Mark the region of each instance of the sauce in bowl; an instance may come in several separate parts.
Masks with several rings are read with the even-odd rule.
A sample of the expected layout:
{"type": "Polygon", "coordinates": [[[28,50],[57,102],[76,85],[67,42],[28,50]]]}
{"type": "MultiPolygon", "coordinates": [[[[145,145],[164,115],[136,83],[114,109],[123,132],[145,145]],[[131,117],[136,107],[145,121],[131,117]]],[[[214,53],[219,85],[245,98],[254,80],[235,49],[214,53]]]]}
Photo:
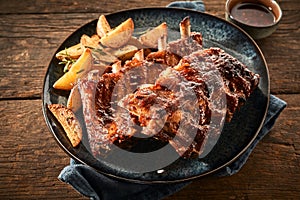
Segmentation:
{"type": "Polygon", "coordinates": [[[242,23],[252,26],[260,27],[269,26],[273,25],[275,23],[276,19],[275,15],[273,13],[271,8],[268,8],[260,4],[252,3],[239,3],[232,8],[230,13],[231,17],[232,18],[242,23]]]}

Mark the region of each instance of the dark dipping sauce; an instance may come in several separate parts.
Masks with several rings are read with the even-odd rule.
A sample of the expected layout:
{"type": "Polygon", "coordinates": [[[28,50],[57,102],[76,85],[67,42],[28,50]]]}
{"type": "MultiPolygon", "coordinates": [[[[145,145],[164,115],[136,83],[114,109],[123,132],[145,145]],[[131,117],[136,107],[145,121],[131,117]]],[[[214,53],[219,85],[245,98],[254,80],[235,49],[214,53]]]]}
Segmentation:
{"type": "Polygon", "coordinates": [[[268,8],[262,5],[254,3],[241,3],[234,6],[231,11],[231,18],[232,18],[242,23],[253,26],[260,27],[265,26],[269,26],[274,24],[276,19],[272,11],[268,8]]]}

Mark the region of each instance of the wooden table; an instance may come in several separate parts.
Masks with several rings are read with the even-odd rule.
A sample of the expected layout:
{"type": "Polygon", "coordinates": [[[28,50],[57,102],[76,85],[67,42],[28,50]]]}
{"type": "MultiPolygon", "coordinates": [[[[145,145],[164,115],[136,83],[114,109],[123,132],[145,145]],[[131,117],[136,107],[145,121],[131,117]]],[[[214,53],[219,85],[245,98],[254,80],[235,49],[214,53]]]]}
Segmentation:
{"type": "MultiPolygon", "coordinates": [[[[48,130],[43,118],[41,95],[44,75],[50,60],[56,50],[66,37],[85,23],[98,18],[99,14],[104,14],[124,9],[149,6],[165,6],[171,2],[167,0],[161,0],[141,1],[137,0],[125,1],[110,0],[102,1],[88,0],[90,1],[28,0],[24,1],[18,0],[0,0],[0,119],[0,199],[86,199],[66,184],[59,181],[57,177],[60,172],[69,162],[69,158],[59,147],[48,130]]],[[[286,101],[288,105],[279,118],[272,131],[259,143],[246,164],[239,173],[230,177],[220,178],[207,177],[197,180],[179,192],[166,199],[300,199],[300,109],[299,105],[300,93],[300,32],[299,28],[300,20],[300,5],[298,0],[278,0],[283,10],[283,19],[277,31],[270,37],[257,41],[267,59],[271,80],[271,92],[286,101]]],[[[224,18],[224,10],[225,0],[205,0],[206,8],[208,13],[224,18]]]]}

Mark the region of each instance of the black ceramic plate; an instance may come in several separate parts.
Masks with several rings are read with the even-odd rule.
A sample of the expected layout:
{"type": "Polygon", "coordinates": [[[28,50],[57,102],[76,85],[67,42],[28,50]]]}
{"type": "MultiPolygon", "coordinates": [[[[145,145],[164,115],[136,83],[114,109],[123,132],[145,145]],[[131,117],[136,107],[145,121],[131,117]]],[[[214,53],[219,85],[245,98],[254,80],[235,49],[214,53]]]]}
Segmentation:
{"type": "MultiPolygon", "coordinates": [[[[63,74],[61,66],[58,66],[58,62],[54,56],[50,63],[44,82],[43,95],[43,109],[46,122],[50,130],[62,148],[67,152],[69,156],[79,161],[92,167],[102,173],[115,177],[131,181],[146,182],[150,183],[159,182],[175,182],[187,180],[203,176],[212,173],[234,161],[240,155],[245,151],[257,135],[262,126],[268,106],[269,98],[269,77],[265,59],[255,42],[242,30],[226,21],[205,13],[182,9],[168,8],[146,8],[142,9],[135,9],[118,12],[107,15],[107,19],[113,28],[130,17],[134,20],[135,28],[154,27],[165,21],[171,30],[178,31],[178,24],[185,16],[190,16],[191,21],[192,31],[197,31],[203,34],[203,38],[204,47],[209,47],[213,46],[223,48],[225,51],[234,56],[247,65],[250,69],[261,76],[259,86],[241,109],[235,113],[234,117],[230,123],[226,123],[218,142],[210,153],[205,157],[201,159],[185,160],[180,159],[168,166],[160,174],[156,171],[143,173],[136,173],[108,165],[94,158],[84,145],[80,143],[79,147],[73,148],[59,124],[53,118],[47,109],[47,104],[51,104],[55,103],[66,104],[68,92],[57,91],[52,88],[53,83],[63,74]]],[[[78,43],[82,34],[90,35],[95,34],[95,30],[97,19],[81,27],[67,38],[61,45],[57,51],[78,43]]]]}

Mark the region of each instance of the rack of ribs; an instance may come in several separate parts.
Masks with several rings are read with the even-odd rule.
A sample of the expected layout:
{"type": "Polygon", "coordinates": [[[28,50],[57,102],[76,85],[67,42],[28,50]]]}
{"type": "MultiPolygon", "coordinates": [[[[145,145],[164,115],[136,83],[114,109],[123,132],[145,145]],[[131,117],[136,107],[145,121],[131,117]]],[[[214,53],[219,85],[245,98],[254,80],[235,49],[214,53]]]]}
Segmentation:
{"type": "Polygon", "coordinates": [[[120,144],[124,142],[138,134],[142,134],[148,137],[152,137],[163,142],[167,142],[172,145],[179,155],[184,158],[204,157],[214,145],[222,131],[222,126],[225,120],[229,122],[232,118],[236,110],[240,108],[258,85],[259,81],[259,75],[252,72],[242,63],[235,58],[219,48],[202,49],[202,37],[200,33],[190,33],[190,25],[189,18],[185,18],[180,24],[181,38],[168,44],[158,45],[158,51],[152,52],[146,56],[142,50],[136,53],[134,57],[123,64],[119,62],[112,65],[112,71],[100,75],[92,71],[87,78],[78,82],[78,87],[81,94],[84,117],[90,146],[94,156],[102,156],[112,150],[113,144],[120,144]]]}

